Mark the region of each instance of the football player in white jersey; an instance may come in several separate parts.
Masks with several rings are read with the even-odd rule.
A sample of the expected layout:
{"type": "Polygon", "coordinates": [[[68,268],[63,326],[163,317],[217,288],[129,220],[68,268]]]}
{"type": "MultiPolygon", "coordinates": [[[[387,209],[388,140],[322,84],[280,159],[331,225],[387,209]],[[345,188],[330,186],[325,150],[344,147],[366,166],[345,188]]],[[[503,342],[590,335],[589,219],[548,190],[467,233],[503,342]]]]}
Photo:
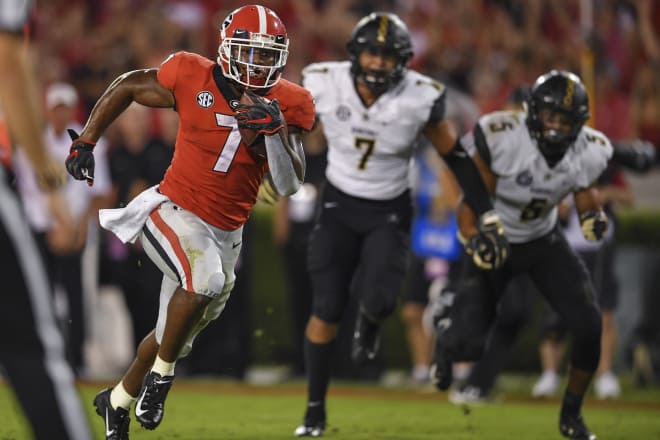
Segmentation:
{"type": "Polygon", "coordinates": [[[296,429],[295,436],[322,436],[326,423],[325,399],[329,382],[333,340],[353,288],[360,294],[360,309],[355,327],[351,357],[357,364],[373,360],[378,349],[380,323],[394,311],[405,270],[412,210],[408,176],[415,140],[421,135],[426,136],[457,177],[468,202],[481,217],[476,240],[484,245],[475,253],[475,259],[486,265],[497,266],[506,258],[507,244],[498,218],[492,214],[492,206],[488,192],[471,157],[457,142],[454,130],[445,117],[445,89],[443,85],[406,67],[413,53],[409,31],[399,17],[389,13],[372,13],[358,22],[347,45],[350,61],[311,64],[303,70],[303,86],[311,91],[315,99],[317,118],[314,129],[304,139],[305,145],[328,145],[326,182],[320,201],[320,211],[310,238],[308,266],[313,289],[312,314],[306,327],[304,347],[308,380],[308,402],[303,424],[296,429]]]}
{"type": "MultiPolygon", "coordinates": [[[[437,387],[444,390],[451,384],[451,361],[475,361],[480,358],[488,331],[496,315],[496,307],[507,283],[517,275],[526,273],[565,323],[573,338],[568,384],[562,401],[559,426],[561,434],[571,439],[592,440],[596,438],[585,425],[581,415],[582,400],[598,365],[600,353],[601,319],[587,271],[558,228],[557,206],[567,194],[573,193],[583,233],[588,240],[601,240],[607,228],[607,220],[594,185],[612,155],[612,146],[604,134],[583,125],[589,118],[588,95],[578,76],[568,72],[552,70],[537,79],[527,100],[527,112],[494,112],[481,117],[474,130],[463,137],[462,142],[468,152],[475,152],[489,167],[482,177],[493,195],[495,208],[503,222],[506,235],[511,245],[509,258],[498,270],[484,271],[467,260],[454,305],[448,318],[438,324],[439,330],[431,370],[437,387]]],[[[474,251],[475,219],[470,207],[463,203],[459,208],[459,226],[468,254],[474,251]]]]}

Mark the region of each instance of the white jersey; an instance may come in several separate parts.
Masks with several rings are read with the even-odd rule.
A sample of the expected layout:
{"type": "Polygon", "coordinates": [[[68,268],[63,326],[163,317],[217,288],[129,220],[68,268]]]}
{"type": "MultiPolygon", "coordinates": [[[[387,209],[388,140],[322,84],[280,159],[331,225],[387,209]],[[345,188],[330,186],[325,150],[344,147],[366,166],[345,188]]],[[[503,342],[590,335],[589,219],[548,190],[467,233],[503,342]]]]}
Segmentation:
{"type": "Polygon", "coordinates": [[[479,119],[478,124],[482,131],[485,144],[477,147],[473,131],[464,136],[461,141],[465,149],[471,154],[478,148],[482,157],[486,155],[486,161],[490,163],[490,168],[497,177],[494,205],[504,224],[505,231],[510,242],[515,243],[527,242],[549,233],[556,225],[558,213],[557,206],[566,195],[586,188],[592,185],[605,169],[613,151],[610,142],[603,133],[588,127],[583,127],[575,142],[567,151],[561,161],[551,168],[548,164],[530,135],[525,122],[525,112],[502,111],[488,114],[479,119]],[[486,147],[485,154],[481,150],[486,147]]]}
{"type": "Polygon", "coordinates": [[[345,193],[357,197],[374,200],[386,200],[396,198],[409,187],[408,173],[416,139],[428,121],[435,101],[445,93],[445,88],[440,83],[414,71],[407,70],[399,83],[382,95],[370,107],[365,107],[356,90],[350,70],[350,61],[317,63],[307,66],[303,71],[303,86],[309,90],[315,98],[316,112],[322,123],[328,146],[326,177],[330,183],[345,193]]]}

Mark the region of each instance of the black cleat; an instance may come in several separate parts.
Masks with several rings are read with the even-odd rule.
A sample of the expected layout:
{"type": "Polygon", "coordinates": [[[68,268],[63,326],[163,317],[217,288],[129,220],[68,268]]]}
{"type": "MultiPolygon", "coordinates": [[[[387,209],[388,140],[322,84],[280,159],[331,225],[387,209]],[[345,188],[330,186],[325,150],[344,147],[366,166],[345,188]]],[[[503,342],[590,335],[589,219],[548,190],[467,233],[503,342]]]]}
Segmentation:
{"type": "Polygon", "coordinates": [[[375,359],[380,345],[380,325],[370,321],[360,312],[356,322],[352,341],[351,358],[354,363],[361,365],[366,363],[375,359]]]}
{"type": "Polygon", "coordinates": [[[569,415],[561,414],[560,419],[559,428],[562,435],[572,440],[597,440],[596,435],[590,432],[588,428],[587,428],[581,415],[569,415]]]}
{"type": "Polygon", "coordinates": [[[326,414],[323,402],[309,402],[304,419],[303,424],[296,428],[293,434],[297,437],[322,437],[326,426],[326,414]]]}
{"type": "Polygon", "coordinates": [[[447,350],[446,343],[443,343],[443,333],[448,328],[449,318],[438,321],[436,334],[435,345],[430,368],[430,377],[433,384],[441,391],[446,391],[451,385],[453,380],[452,361],[447,350]]]}
{"type": "Polygon", "coordinates": [[[161,422],[164,414],[164,406],[165,400],[174,380],[174,375],[168,376],[162,376],[158,373],[151,371],[145,377],[135,408],[136,419],[144,428],[152,430],[156,428],[161,422]]]}
{"type": "Polygon", "coordinates": [[[111,389],[107,388],[97,394],[93,401],[97,414],[103,418],[105,423],[105,436],[106,440],[129,440],[129,429],[130,419],[128,410],[121,408],[113,409],[110,403],[110,397],[111,389]]]}

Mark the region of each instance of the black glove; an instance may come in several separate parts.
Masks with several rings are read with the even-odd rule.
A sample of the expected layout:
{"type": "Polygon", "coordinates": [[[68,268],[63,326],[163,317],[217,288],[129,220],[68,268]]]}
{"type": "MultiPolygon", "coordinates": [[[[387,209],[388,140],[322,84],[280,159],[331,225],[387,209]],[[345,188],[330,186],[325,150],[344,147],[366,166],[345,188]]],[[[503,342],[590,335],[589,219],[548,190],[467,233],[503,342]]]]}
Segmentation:
{"type": "Polygon", "coordinates": [[[269,135],[273,135],[281,130],[284,126],[284,120],[277,100],[267,101],[250,90],[246,90],[245,92],[251,99],[255,103],[251,105],[241,104],[236,109],[236,117],[239,128],[244,128],[257,130],[259,134],[269,135]]]}
{"type": "Polygon", "coordinates": [[[482,215],[479,226],[479,233],[471,237],[465,244],[466,253],[472,257],[474,263],[480,268],[486,270],[496,269],[502,266],[510,254],[510,247],[505,235],[502,223],[498,215],[495,212],[491,211],[482,215]]]}
{"type": "Polygon", "coordinates": [[[581,213],[579,217],[583,234],[586,239],[590,241],[597,241],[602,239],[608,228],[608,219],[606,214],[601,210],[597,211],[588,211],[581,213]]]}
{"type": "Polygon", "coordinates": [[[656,149],[652,143],[644,140],[634,140],[630,142],[619,142],[613,143],[613,152],[612,161],[633,171],[640,173],[644,173],[650,170],[655,163],[656,157],[656,149]]]}
{"type": "Polygon", "coordinates": [[[73,129],[66,129],[72,140],[69,154],[65,161],[66,168],[69,174],[73,176],[77,180],[86,180],[88,185],[92,186],[94,182],[94,172],[95,162],[93,154],[95,143],[91,143],[80,139],[79,135],[73,129]]]}

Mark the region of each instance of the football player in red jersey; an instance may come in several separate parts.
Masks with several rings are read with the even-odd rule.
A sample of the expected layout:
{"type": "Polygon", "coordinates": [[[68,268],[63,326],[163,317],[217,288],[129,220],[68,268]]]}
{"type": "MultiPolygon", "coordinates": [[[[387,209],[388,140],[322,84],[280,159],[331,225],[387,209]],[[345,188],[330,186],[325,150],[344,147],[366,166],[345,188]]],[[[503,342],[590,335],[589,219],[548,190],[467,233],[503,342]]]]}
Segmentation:
{"type": "Polygon", "coordinates": [[[165,398],[173,382],[175,361],[189,353],[195,336],[223,310],[235,280],[234,266],[240,252],[242,228],[254,204],[265,173],[269,173],[269,182],[279,195],[290,195],[297,191],[303,179],[305,166],[300,134],[311,129],[315,116],[313,99],[306,89],[280,78],[287,59],[289,40],[283,23],[274,12],[260,5],[248,5],[237,9],[226,17],[220,28],[219,56],[216,63],[194,53],[179,52],[169,56],[158,68],[133,71],[121,75],[107,89],[96,104],[80,136],[72,132],[73,143],[66,163],[68,171],[77,179],[93,184],[93,148],[95,142],[115,118],[133,102],[151,107],[172,108],[178,112],[180,122],[172,162],[160,184],[145,191],[124,208],[101,212],[101,224],[126,242],[139,239],[150,257],[164,273],[157,326],[139,345],[136,358],[115,388],[102,390],[94,400],[97,412],[105,421],[107,439],[128,439],[129,407],[136,398],[135,414],[139,424],[148,429],[155,429],[162,421],[165,398]],[[254,148],[243,142],[238,128],[257,131],[267,154],[255,154],[254,148]],[[254,105],[239,103],[242,93],[248,93],[254,105]]]}

